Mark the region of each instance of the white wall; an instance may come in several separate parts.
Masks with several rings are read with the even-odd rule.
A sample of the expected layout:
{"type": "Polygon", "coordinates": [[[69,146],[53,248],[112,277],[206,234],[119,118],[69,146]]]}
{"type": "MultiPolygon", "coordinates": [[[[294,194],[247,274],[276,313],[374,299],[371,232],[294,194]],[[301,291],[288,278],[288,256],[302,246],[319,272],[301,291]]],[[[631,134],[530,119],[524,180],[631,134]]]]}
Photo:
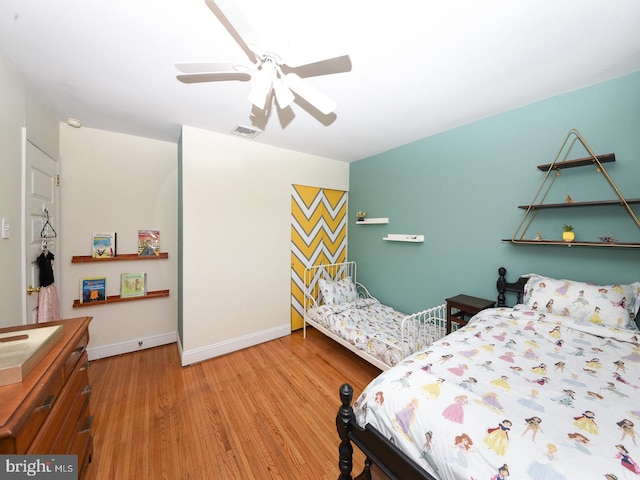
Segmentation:
{"type": "MultiPolygon", "coordinates": [[[[59,123],[29,91],[20,74],[0,58],[0,168],[0,216],[9,217],[13,226],[12,238],[0,241],[0,306],[0,326],[19,325],[22,314],[21,300],[25,293],[21,276],[21,129],[26,125],[35,143],[61,162],[61,215],[56,230],[59,235],[57,262],[60,274],[56,277],[63,318],[89,315],[94,317],[90,327],[90,359],[136,350],[141,339],[144,348],[176,340],[178,289],[178,235],[177,144],[158,141],[87,128],[75,129],[59,123]],[[80,277],[105,274],[109,280],[108,294],[117,294],[119,273],[142,270],[149,274],[149,289],[171,289],[171,297],[73,309],[73,300],[78,298],[80,277]],[[139,228],[157,228],[162,234],[162,251],[169,251],[169,260],[95,264],[71,264],[72,255],[89,255],[91,232],[99,230],[117,231],[119,252],[135,252],[135,236],[139,228]]],[[[290,238],[291,184],[349,190],[349,164],[267,146],[254,141],[185,127],[183,134],[184,186],[184,256],[183,363],[187,364],[289,333],[290,323],[290,238]]]]}
{"type": "Polygon", "coordinates": [[[0,239],[0,298],[1,311],[0,316],[0,327],[18,325],[23,322],[23,302],[26,297],[26,285],[22,273],[23,269],[21,254],[23,244],[21,203],[22,199],[22,130],[25,126],[29,140],[54,159],[58,159],[58,121],[43,103],[30,90],[20,73],[0,55],[0,166],[2,173],[0,177],[0,218],[6,218],[10,225],[10,239],[0,239]]]}
{"type": "Polygon", "coordinates": [[[21,128],[25,125],[24,98],[24,88],[18,73],[5,63],[0,61],[0,130],[0,161],[2,172],[0,176],[0,216],[8,219],[12,228],[12,237],[8,239],[0,239],[0,277],[2,285],[0,289],[0,304],[2,308],[0,315],[0,327],[16,325],[22,323],[22,312],[21,299],[22,289],[20,252],[21,252],[20,224],[21,216],[21,128]]]}
{"type": "Polygon", "coordinates": [[[349,165],[343,162],[264,145],[248,139],[213,133],[190,127],[183,127],[182,145],[183,229],[183,279],[182,346],[183,364],[188,364],[290,333],[291,277],[291,200],[292,184],[309,185],[347,191],[349,182],[349,165]]]}
{"type": "Polygon", "coordinates": [[[89,315],[94,317],[90,327],[91,340],[88,351],[91,359],[137,350],[141,340],[144,348],[176,341],[177,326],[177,144],[87,128],[75,129],[60,123],[61,169],[61,222],[59,232],[63,238],[59,256],[62,279],[57,279],[62,317],[67,318],[89,315]],[[170,297],[79,308],[72,308],[73,300],[79,298],[79,280],[86,276],[107,275],[107,295],[119,295],[119,277],[123,272],[147,272],[149,290],[170,290],[170,297]],[[136,253],[138,229],[158,229],[161,236],[161,250],[169,253],[169,260],[148,260],[142,261],[71,264],[71,256],[90,255],[91,233],[98,231],[115,231],[118,235],[117,248],[119,253],[136,253]]]}

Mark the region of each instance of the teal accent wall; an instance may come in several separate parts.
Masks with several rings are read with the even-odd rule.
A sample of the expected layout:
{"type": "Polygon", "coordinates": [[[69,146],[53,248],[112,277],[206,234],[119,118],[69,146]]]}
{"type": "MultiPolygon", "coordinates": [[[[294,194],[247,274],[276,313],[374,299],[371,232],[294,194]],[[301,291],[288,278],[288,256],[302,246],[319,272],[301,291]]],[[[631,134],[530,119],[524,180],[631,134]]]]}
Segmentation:
{"type": "MultiPolygon", "coordinates": [[[[578,129],[596,154],[615,153],[617,162],[604,165],[625,198],[640,198],[640,71],[620,78],[559,96],[488,118],[352,163],[350,169],[348,249],[350,259],[358,263],[358,278],[382,301],[405,311],[412,311],[442,303],[446,297],[462,293],[489,298],[496,297],[495,283],[499,266],[506,266],[509,280],[515,281],[520,274],[535,272],[549,276],[601,283],[624,283],[640,280],[640,249],[514,245],[500,240],[512,237],[525,212],[516,206],[530,204],[545,174],[535,167],[553,161],[570,128],[578,129]],[[388,233],[425,234],[425,243],[386,242],[381,238],[388,233]],[[390,217],[387,225],[356,225],[354,212],[365,209],[370,217],[390,217]]],[[[609,234],[622,241],[640,242],[640,230],[622,207],[592,207],[575,209],[556,209],[539,213],[526,235],[532,239],[539,230],[544,238],[559,239],[564,223],[574,224],[577,239],[597,241],[600,235],[609,234]]],[[[567,194],[577,201],[617,198],[605,178],[591,167],[562,170],[547,198],[547,202],[563,202],[567,194]]],[[[584,149],[575,146],[571,158],[588,156],[584,149]]],[[[640,206],[633,209],[640,217],[640,206]]]]}

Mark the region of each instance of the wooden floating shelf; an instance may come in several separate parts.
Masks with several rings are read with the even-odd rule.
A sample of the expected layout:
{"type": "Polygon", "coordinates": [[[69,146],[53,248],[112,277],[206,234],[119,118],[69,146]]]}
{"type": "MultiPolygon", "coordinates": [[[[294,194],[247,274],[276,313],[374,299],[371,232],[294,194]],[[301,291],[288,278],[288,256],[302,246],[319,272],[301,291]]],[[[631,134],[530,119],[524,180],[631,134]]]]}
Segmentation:
{"type": "Polygon", "coordinates": [[[85,256],[73,256],[71,262],[72,263],[81,263],[104,262],[123,261],[146,260],[168,259],[168,252],[162,252],[157,255],[142,256],[137,254],[119,254],[114,257],[99,258],[95,258],[89,255],[85,256]]]}
{"type": "Polygon", "coordinates": [[[146,295],[142,296],[130,297],[123,298],[119,295],[108,296],[106,300],[102,301],[95,302],[81,303],[79,299],[75,299],[73,303],[73,308],[89,307],[124,302],[142,300],[146,300],[155,298],[168,297],[170,292],[169,290],[160,290],[156,291],[149,291],[146,295]]]}
{"type": "MultiPolygon", "coordinates": [[[[557,203],[529,205],[519,205],[518,208],[523,209],[531,208],[533,210],[549,208],[566,208],[588,206],[624,205],[622,201],[618,199],[613,199],[611,200],[576,202],[570,203],[566,202],[562,203],[557,203]]],[[[640,203],[640,198],[636,198],[632,199],[624,199],[629,204],[635,204],[640,203]]]]}
{"type": "Polygon", "coordinates": [[[618,247],[623,247],[627,248],[631,247],[636,248],[640,248],[640,243],[618,242],[591,242],[583,241],[565,242],[561,240],[528,240],[506,239],[502,239],[503,242],[509,242],[515,244],[542,245],[559,245],[571,247],[574,246],[603,247],[609,247],[613,248],[618,247]]]}
{"type": "MultiPolygon", "coordinates": [[[[553,165],[553,169],[558,170],[562,169],[582,166],[594,164],[597,165],[592,156],[583,158],[565,161],[557,162],[553,165]]],[[[608,163],[615,162],[615,156],[614,152],[609,154],[599,155],[596,156],[600,163],[608,163]]],[[[537,168],[542,171],[548,171],[552,164],[545,164],[541,165],[538,165],[537,168]]]]}

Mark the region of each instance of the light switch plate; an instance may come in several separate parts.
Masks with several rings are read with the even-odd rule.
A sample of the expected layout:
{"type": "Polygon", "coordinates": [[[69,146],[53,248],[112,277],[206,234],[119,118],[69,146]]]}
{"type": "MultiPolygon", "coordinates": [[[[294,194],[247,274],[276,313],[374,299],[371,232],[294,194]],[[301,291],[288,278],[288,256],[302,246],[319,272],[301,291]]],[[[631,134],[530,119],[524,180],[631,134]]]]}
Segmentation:
{"type": "Polygon", "coordinates": [[[8,219],[3,217],[1,223],[1,234],[3,239],[7,239],[10,238],[10,225],[8,219]]]}

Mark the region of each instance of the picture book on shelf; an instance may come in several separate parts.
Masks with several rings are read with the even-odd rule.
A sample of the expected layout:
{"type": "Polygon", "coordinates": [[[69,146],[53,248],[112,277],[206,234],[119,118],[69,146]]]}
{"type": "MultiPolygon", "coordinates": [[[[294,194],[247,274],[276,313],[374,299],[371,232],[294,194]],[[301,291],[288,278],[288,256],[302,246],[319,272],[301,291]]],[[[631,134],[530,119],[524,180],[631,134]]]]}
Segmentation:
{"type": "Polygon", "coordinates": [[[106,277],[102,276],[100,277],[86,277],[81,279],[80,292],[80,302],[83,303],[100,302],[106,300],[106,277]]]}
{"type": "Polygon", "coordinates": [[[97,232],[92,234],[92,258],[108,258],[116,256],[116,232],[97,232]]]}
{"type": "Polygon", "coordinates": [[[157,230],[138,230],[138,255],[143,256],[159,256],[160,252],[160,232],[157,230]]]}
{"type": "Polygon", "coordinates": [[[147,292],[146,279],[146,273],[121,273],[121,285],[120,294],[121,298],[144,296],[147,292]]]}

